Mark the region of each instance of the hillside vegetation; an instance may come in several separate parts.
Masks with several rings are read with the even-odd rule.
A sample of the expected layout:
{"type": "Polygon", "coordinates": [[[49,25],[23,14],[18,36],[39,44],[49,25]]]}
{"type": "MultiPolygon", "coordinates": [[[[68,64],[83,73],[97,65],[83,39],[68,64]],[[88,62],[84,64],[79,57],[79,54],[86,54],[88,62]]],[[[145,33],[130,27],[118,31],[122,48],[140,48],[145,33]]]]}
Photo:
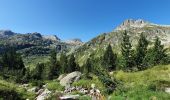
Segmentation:
{"type": "Polygon", "coordinates": [[[158,66],[154,66],[154,67],[143,71],[135,72],[125,72],[121,70],[122,71],[116,71],[111,75],[114,77],[119,80],[120,80],[121,84],[117,87],[117,90],[113,93],[112,98],[114,100],[123,100],[126,98],[132,100],[169,100],[170,98],[170,94],[166,93],[165,92],[165,88],[166,88],[170,87],[170,65],[160,65],[158,66]]]}

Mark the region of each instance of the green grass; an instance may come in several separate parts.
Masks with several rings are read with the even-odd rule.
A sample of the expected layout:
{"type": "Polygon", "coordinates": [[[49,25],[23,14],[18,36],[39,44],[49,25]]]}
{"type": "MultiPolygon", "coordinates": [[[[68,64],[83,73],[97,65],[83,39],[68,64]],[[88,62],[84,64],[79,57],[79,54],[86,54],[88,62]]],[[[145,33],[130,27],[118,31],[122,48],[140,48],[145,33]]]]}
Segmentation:
{"type": "Polygon", "coordinates": [[[93,76],[92,80],[87,79],[89,80],[86,79],[82,79],[77,82],[75,82],[74,81],[73,86],[81,86],[85,88],[91,88],[91,84],[95,84],[95,87],[99,89],[99,91],[100,89],[102,93],[105,88],[103,84],[98,78],[97,76],[93,76]]]}
{"type": "Polygon", "coordinates": [[[59,91],[63,91],[64,89],[64,87],[60,85],[60,83],[54,80],[52,81],[48,81],[47,84],[48,82],[47,86],[47,90],[48,89],[51,91],[57,91],[55,90],[59,91]]]}
{"type": "Polygon", "coordinates": [[[129,72],[118,71],[114,72],[113,77],[114,77],[118,80],[119,80],[121,84],[119,84],[116,90],[111,97],[115,100],[123,100],[126,98],[128,98],[130,100],[166,100],[170,100],[170,94],[164,92],[165,87],[170,87],[170,65],[158,65],[160,66],[156,66],[147,70],[142,71],[138,72],[133,72],[129,73],[129,72]]]}
{"type": "MultiPolygon", "coordinates": [[[[27,90],[21,87],[18,86],[20,85],[11,82],[3,81],[5,80],[0,80],[0,91],[6,91],[6,93],[12,93],[16,93],[16,96],[20,97],[22,99],[30,99],[31,100],[35,98],[35,95],[32,93],[25,91],[27,90]]],[[[7,94],[9,95],[11,94],[7,94]]]]}
{"type": "Polygon", "coordinates": [[[38,63],[44,63],[49,61],[49,56],[31,56],[27,57],[23,57],[25,58],[23,60],[26,67],[30,68],[30,70],[34,69],[38,63]]]}

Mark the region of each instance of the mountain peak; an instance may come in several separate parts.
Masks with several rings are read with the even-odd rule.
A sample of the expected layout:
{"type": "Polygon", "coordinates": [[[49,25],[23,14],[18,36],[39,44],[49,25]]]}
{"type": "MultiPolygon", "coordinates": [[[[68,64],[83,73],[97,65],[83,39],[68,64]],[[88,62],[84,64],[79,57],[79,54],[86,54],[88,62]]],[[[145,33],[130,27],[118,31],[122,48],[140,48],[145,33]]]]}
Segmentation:
{"type": "Polygon", "coordinates": [[[44,35],[43,38],[46,39],[54,41],[60,41],[60,39],[55,35],[44,35]]]}
{"type": "Polygon", "coordinates": [[[150,23],[144,20],[140,19],[134,20],[136,19],[128,19],[126,20],[119,26],[115,29],[117,31],[122,30],[126,30],[132,28],[140,28],[150,24],[150,23]]]}
{"type": "Polygon", "coordinates": [[[80,40],[82,39],[74,38],[76,39],[72,39],[65,41],[67,43],[77,45],[82,45],[84,43],[80,40]]]}
{"type": "Polygon", "coordinates": [[[0,30],[0,35],[3,36],[11,36],[17,34],[15,33],[10,30],[0,30]]]}

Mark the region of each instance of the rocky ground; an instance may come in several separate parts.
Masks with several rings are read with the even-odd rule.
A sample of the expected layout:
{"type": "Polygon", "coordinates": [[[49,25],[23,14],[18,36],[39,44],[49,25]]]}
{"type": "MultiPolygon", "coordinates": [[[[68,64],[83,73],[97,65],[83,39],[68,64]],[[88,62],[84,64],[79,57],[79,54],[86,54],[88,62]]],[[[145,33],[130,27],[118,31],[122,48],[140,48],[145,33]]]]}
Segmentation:
{"type": "Polygon", "coordinates": [[[74,82],[79,80],[82,75],[81,72],[76,71],[71,73],[70,73],[66,75],[61,75],[58,77],[58,81],[59,81],[61,85],[65,87],[64,91],[60,91],[56,90],[57,91],[52,91],[48,90],[47,86],[48,84],[48,83],[42,86],[42,88],[35,87],[29,88],[29,84],[24,84],[19,87],[21,87],[25,88],[28,92],[32,92],[36,94],[36,100],[45,100],[49,98],[51,98],[49,97],[56,93],[60,94],[58,98],[61,100],[63,100],[78,99],[80,96],[80,94],[84,96],[88,96],[92,98],[92,100],[103,100],[101,99],[105,97],[102,95],[100,90],[95,87],[95,84],[91,84],[91,87],[87,88],[80,86],[72,86],[71,84],[74,82]],[[78,94],[75,94],[76,93],[78,94]]]}

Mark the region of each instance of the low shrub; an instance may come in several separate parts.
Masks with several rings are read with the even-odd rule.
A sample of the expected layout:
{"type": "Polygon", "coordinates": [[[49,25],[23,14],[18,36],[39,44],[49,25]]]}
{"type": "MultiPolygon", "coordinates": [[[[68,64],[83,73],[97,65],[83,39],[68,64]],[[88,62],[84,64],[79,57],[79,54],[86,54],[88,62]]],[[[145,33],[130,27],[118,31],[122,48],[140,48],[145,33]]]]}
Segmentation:
{"type": "Polygon", "coordinates": [[[64,89],[64,87],[59,84],[61,83],[54,81],[53,82],[49,82],[47,85],[47,88],[51,91],[57,91],[55,90],[59,91],[63,91],[64,89]]]}

